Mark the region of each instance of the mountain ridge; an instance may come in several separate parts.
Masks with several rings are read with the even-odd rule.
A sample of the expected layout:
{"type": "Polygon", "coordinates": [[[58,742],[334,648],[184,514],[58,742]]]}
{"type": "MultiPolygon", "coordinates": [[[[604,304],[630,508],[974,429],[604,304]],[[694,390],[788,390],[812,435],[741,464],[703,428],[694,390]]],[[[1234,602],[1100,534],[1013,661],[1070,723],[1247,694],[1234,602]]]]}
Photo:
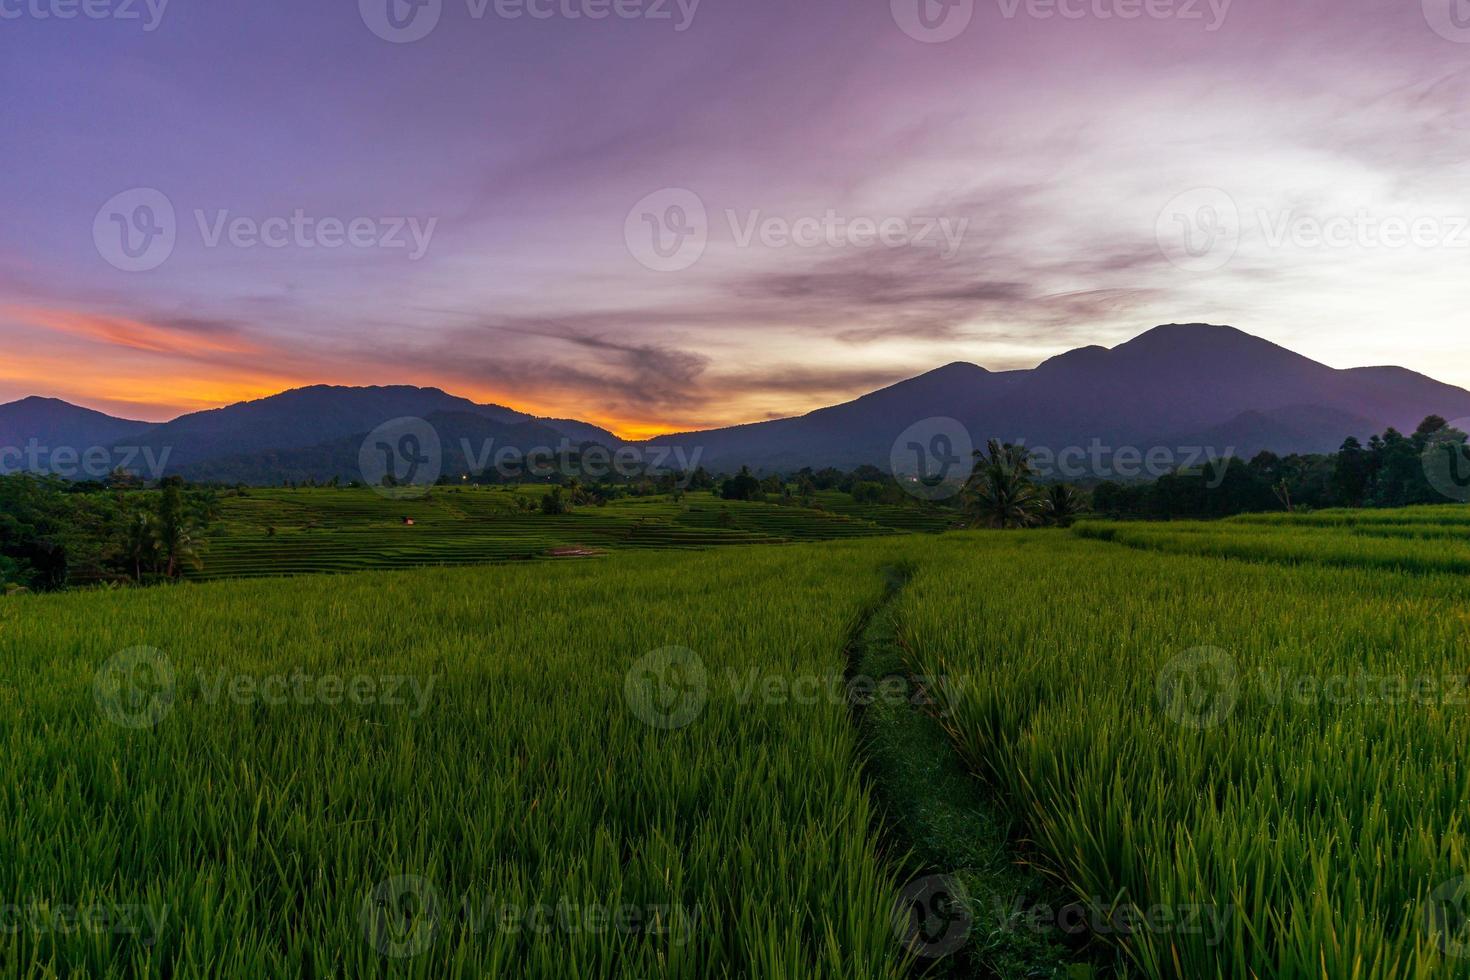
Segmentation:
{"type": "Polygon", "coordinates": [[[539,418],[502,405],[480,404],[435,387],[311,385],[153,423],[122,419],[53,398],[32,396],[0,406],[0,451],[35,440],[74,448],[131,446],[170,456],[171,471],[195,478],[228,480],[234,466],[260,480],[269,476],[272,457],[284,472],[342,476],[345,447],[394,418],[456,417],[455,427],[520,443],[532,437],[609,446],[677,447],[712,470],[732,471],[743,464],[764,472],[814,466],[887,465],[895,440],[905,429],[929,419],[950,418],[965,426],[977,445],[993,437],[1055,449],[1092,442],[1133,447],[1200,445],[1247,456],[1265,448],[1280,453],[1330,451],[1350,435],[1362,439],[1391,426],[1408,431],[1430,413],[1453,419],[1470,416],[1470,392],[1399,366],[1385,365],[1337,369],[1233,327],[1196,323],[1162,324],[1111,348],[1091,344],[1056,355],[1028,370],[995,371],[961,359],[846,401],[793,417],[666,435],[643,441],[623,440],[602,427],[572,419],[539,418]]]}

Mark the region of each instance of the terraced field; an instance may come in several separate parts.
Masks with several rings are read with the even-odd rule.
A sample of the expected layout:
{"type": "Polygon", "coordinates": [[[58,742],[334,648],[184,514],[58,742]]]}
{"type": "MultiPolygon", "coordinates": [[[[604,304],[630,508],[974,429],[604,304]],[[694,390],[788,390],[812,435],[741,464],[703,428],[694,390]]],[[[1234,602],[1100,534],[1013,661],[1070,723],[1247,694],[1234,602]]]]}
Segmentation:
{"type": "Polygon", "coordinates": [[[313,545],[328,568],[540,558],[569,544],[607,553],[596,561],[412,570],[0,598],[0,741],[13,763],[0,778],[0,900],[49,922],[58,903],[146,913],[148,932],[0,929],[0,974],[30,976],[225,976],[949,978],[963,976],[1177,980],[1470,980],[1470,758],[1468,508],[1255,516],[1209,524],[1084,523],[1076,529],[918,536],[825,510],[650,497],[549,519],[516,502],[527,491],[451,490],[408,504],[345,491],[268,491],[224,501],[239,575],[310,571],[313,545]],[[531,930],[524,918],[566,903],[605,917],[531,930]],[[400,702],[344,697],[344,679],[409,692],[400,702]],[[899,698],[857,698],[861,673],[902,684],[899,698]],[[307,698],[284,696],[293,678],[317,679],[307,698]]]}
{"type": "Polygon", "coordinates": [[[1374,568],[1390,571],[1470,573],[1470,509],[1456,504],[1395,510],[1327,511],[1304,514],[1247,515],[1216,522],[1181,522],[1161,523],[1086,521],[1074,530],[1079,536],[1126,545],[1137,549],[1248,560],[1374,568]]]}
{"type": "Polygon", "coordinates": [[[242,578],[437,565],[465,565],[548,559],[568,554],[583,556],[617,550],[690,550],[737,545],[842,540],[918,530],[940,530],[948,522],[914,507],[865,508],[852,504],[853,513],[779,506],[774,504],[722,501],[705,494],[691,494],[677,502],[668,497],[627,499],[604,506],[579,507],[567,515],[549,516],[523,509],[519,501],[539,502],[545,488],[523,487],[510,489],[440,488],[423,500],[393,501],[366,490],[309,489],[252,491],[222,500],[221,526],[209,542],[203,569],[191,574],[196,579],[242,578]]]}

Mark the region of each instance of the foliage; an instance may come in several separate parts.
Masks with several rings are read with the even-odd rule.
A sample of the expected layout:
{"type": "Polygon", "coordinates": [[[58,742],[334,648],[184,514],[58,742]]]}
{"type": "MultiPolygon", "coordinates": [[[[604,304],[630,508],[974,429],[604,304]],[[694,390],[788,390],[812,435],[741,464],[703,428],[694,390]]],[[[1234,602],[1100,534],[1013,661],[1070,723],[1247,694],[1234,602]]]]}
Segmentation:
{"type": "Polygon", "coordinates": [[[125,578],[141,582],[153,576],[178,578],[186,569],[202,567],[203,541],[219,507],[216,493],[188,489],[175,479],[166,481],[158,491],[103,489],[80,492],[77,486],[53,479],[28,475],[0,476],[0,585],[13,584],[40,591],[125,578]]]}
{"type": "Polygon", "coordinates": [[[903,539],[804,549],[751,549],[735,562],[723,554],[616,555],[598,562],[388,573],[0,599],[0,742],[9,761],[0,780],[0,894],[8,904],[150,909],[161,929],[137,914],[126,929],[13,929],[0,941],[0,960],[9,976],[303,977],[762,977],[891,980],[907,975],[890,920],[900,880],[876,841],[879,818],[862,778],[859,737],[843,698],[750,698],[745,679],[841,678],[846,637],[856,615],[882,593],[881,568],[903,539]],[[670,646],[694,651],[707,670],[706,696],[685,727],[653,728],[633,713],[625,690],[650,653],[670,646]],[[130,672],[118,701],[99,700],[94,677],[121,649],[154,647],[172,668],[172,688],[151,668],[130,672]],[[131,730],[110,721],[105,704],[132,709],[136,702],[161,714],[155,726],[131,730]],[[415,906],[437,909],[399,933],[378,930],[379,917],[415,906]],[[357,699],[316,681],[365,677],[373,698],[357,699]],[[377,944],[423,938],[418,954],[388,958],[377,944]],[[236,700],[219,679],[257,681],[256,696],[236,700]]]}
{"type": "Polygon", "coordinates": [[[995,529],[1012,529],[1029,527],[1038,523],[1042,505],[1042,497],[1034,482],[1028,451],[1023,447],[991,439],[986,450],[976,450],[977,467],[966,490],[967,508],[973,526],[995,529]]]}
{"type": "MultiPolygon", "coordinates": [[[[1470,736],[1465,665],[1467,590],[1462,577],[1388,571],[1375,563],[1326,567],[1305,555],[1266,562],[1274,539],[1293,537],[1297,520],[1209,525],[1257,563],[1142,551],[1054,534],[940,539],[938,559],[924,563],[898,602],[902,634],[915,674],[959,678],[936,688],[936,707],[972,769],[1010,800],[1037,861],[1084,907],[1117,910],[1103,921],[1139,924],[1102,937],[1124,949],[1137,975],[1153,978],[1357,977],[1366,980],[1421,980],[1470,976],[1464,950],[1463,880],[1470,854],[1464,811],[1470,764],[1462,750],[1470,736]]],[[[1357,525],[1323,523],[1315,533],[1328,545],[1357,525]]],[[[1446,539],[1403,541],[1430,558],[1446,539]]],[[[1180,548],[1203,534],[1175,532],[1180,548]]]]}
{"type": "Polygon", "coordinates": [[[1430,416],[1408,437],[1391,428],[1371,438],[1366,447],[1356,438],[1348,438],[1336,454],[1279,456],[1264,451],[1247,462],[1235,458],[1164,476],[1152,483],[1125,485],[1105,481],[1093,491],[1093,510],[1110,516],[1156,518],[1212,518],[1244,513],[1346,507],[1390,508],[1446,502],[1447,498],[1429,483],[1426,466],[1428,453],[1446,452],[1457,458],[1465,453],[1466,435],[1449,427],[1439,416],[1430,416]]]}
{"type": "Polygon", "coordinates": [[[748,467],[742,467],[737,475],[725,481],[721,490],[721,497],[726,500],[737,501],[750,501],[760,499],[762,492],[761,481],[752,475],[748,467]]]}
{"type": "Polygon", "coordinates": [[[1074,487],[1068,484],[1058,483],[1047,486],[1041,503],[1041,514],[1043,522],[1049,526],[1067,528],[1086,511],[1086,503],[1081,493],[1074,487]]]}

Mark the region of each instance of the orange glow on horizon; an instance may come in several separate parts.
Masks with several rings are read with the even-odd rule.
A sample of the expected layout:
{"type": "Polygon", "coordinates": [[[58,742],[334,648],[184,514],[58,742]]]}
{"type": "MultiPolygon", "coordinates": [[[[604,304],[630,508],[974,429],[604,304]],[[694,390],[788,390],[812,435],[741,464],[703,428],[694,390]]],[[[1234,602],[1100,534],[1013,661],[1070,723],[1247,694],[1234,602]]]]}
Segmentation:
{"type": "Polygon", "coordinates": [[[266,398],[293,389],[316,384],[357,385],[409,384],[435,388],[481,403],[499,404],[536,417],[578,419],[634,441],[769,418],[770,404],[755,406],[735,399],[694,417],[661,417],[625,411],[612,411],[583,392],[484,388],[470,379],[423,375],[382,379],[380,363],[300,363],[298,371],[272,369],[273,364],[297,366],[294,356],[229,330],[198,330],[76,310],[7,304],[0,306],[0,334],[8,352],[0,364],[0,403],[33,395],[57,398],[110,415],[162,423],[190,413],[266,398]]]}

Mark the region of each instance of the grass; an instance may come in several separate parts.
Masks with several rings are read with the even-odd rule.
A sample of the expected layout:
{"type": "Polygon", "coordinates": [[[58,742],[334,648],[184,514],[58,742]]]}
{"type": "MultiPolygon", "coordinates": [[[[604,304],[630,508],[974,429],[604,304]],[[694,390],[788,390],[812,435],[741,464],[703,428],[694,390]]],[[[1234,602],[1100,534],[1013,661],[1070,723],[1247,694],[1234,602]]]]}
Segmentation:
{"type": "Polygon", "coordinates": [[[1291,566],[1143,552],[1055,533],[944,539],[949,557],[923,566],[899,602],[901,634],[919,673],[963,676],[967,683],[936,688],[965,762],[1013,804],[1045,869],[1082,906],[1096,910],[1094,932],[1121,949],[1140,976],[1185,978],[1328,977],[1416,978],[1470,976],[1470,961],[1443,953],[1465,939],[1454,885],[1470,868],[1463,813],[1470,777],[1462,747],[1470,737],[1464,582],[1457,577],[1304,564],[1291,566]],[[1434,680],[1440,694],[1406,695],[1418,679],[1434,680]],[[1429,926],[1438,915],[1450,924],[1450,936],[1429,926]]]}
{"type": "MultiPolygon", "coordinates": [[[[0,602],[0,743],[9,762],[0,783],[0,896],[28,908],[144,909],[164,918],[159,931],[0,929],[0,971],[7,975],[558,977],[898,977],[903,956],[888,922],[896,885],[881,858],[846,703],[752,698],[747,679],[841,676],[844,642],[860,612],[880,594],[886,545],[831,545],[722,554],[614,555],[603,562],[392,573],[14,598],[0,602]],[[708,671],[708,701],[685,728],[651,727],[632,712],[625,688],[642,657],[667,646],[695,650],[708,671]],[[94,678],[121,649],[157,648],[175,674],[171,699],[147,661],[97,702],[94,678]],[[312,703],[229,696],[230,684],[306,676],[312,703]],[[394,679],[403,704],[328,702],[330,677],[361,678],[381,697],[394,679]],[[151,703],[163,717],[152,727],[130,728],[111,722],[151,703]],[[565,904],[580,916],[572,927],[532,917],[565,904]],[[385,958],[380,947],[418,956],[385,958]]],[[[680,695],[670,670],[656,695],[680,695]]]]}
{"type": "Polygon", "coordinates": [[[852,677],[878,685],[898,681],[891,694],[862,699],[857,709],[864,753],[891,846],[907,854],[908,879],[920,899],[924,890],[950,889],[962,908],[930,914],[923,942],[915,941],[926,977],[1042,978],[1091,975],[1084,972],[1068,973],[1071,965],[1053,914],[1035,912],[1062,906],[1055,889],[1021,862],[1015,843],[1017,824],[1003,802],[968,773],[938,720],[929,713],[933,698],[922,679],[909,676],[891,605],[912,573],[912,564],[890,570],[890,591],[885,602],[866,619],[854,639],[850,653],[852,677]]]}
{"type": "Polygon", "coordinates": [[[209,542],[202,569],[190,574],[197,580],[261,577],[441,565],[471,565],[548,559],[563,549],[661,551],[873,537],[909,530],[939,529],[932,514],[918,507],[867,508],[852,504],[846,494],[825,494],[822,506],[846,498],[850,513],[749,502],[726,502],[707,493],[687,495],[681,502],[665,497],[623,499],[602,507],[579,507],[569,515],[551,516],[519,509],[517,499],[538,501],[545,488],[523,487],[510,489],[439,488],[426,499],[395,501],[364,489],[251,490],[248,495],[223,498],[220,525],[209,542]],[[886,525],[863,514],[890,520],[886,525]]]}
{"type": "Polygon", "coordinates": [[[1453,505],[1382,511],[1327,511],[1303,514],[1248,515],[1217,522],[1180,522],[1160,523],[1085,521],[1074,530],[1081,537],[1122,544],[1139,549],[1256,561],[1317,564],[1351,568],[1372,568],[1388,571],[1460,574],[1470,573],[1470,508],[1453,505]]]}
{"type": "Polygon", "coordinates": [[[26,976],[776,977],[1137,976],[1149,978],[1427,980],[1470,977],[1470,848],[1464,809],[1470,794],[1470,586],[1459,572],[1470,509],[1259,516],[1205,524],[1082,523],[1075,531],[878,536],[883,527],[857,514],[651,497],[553,519],[520,511],[510,493],[464,490],[405,505],[345,491],[276,491],[227,500],[226,537],[241,573],[484,560],[481,542],[511,540],[529,557],[560,543],[598,546],[600,559],[244,580],[0,599],[0,974],[26,976]],[[966,941],[939,962],[914,961],[893,916],[917,878],[957,880],[973,921],[966,941]],[[918,679],[929,701],[879,699],[855,711],[846,694],[856,679],[918,679]],[[247,553],[269,526],[285,550],[247,553]]]}

